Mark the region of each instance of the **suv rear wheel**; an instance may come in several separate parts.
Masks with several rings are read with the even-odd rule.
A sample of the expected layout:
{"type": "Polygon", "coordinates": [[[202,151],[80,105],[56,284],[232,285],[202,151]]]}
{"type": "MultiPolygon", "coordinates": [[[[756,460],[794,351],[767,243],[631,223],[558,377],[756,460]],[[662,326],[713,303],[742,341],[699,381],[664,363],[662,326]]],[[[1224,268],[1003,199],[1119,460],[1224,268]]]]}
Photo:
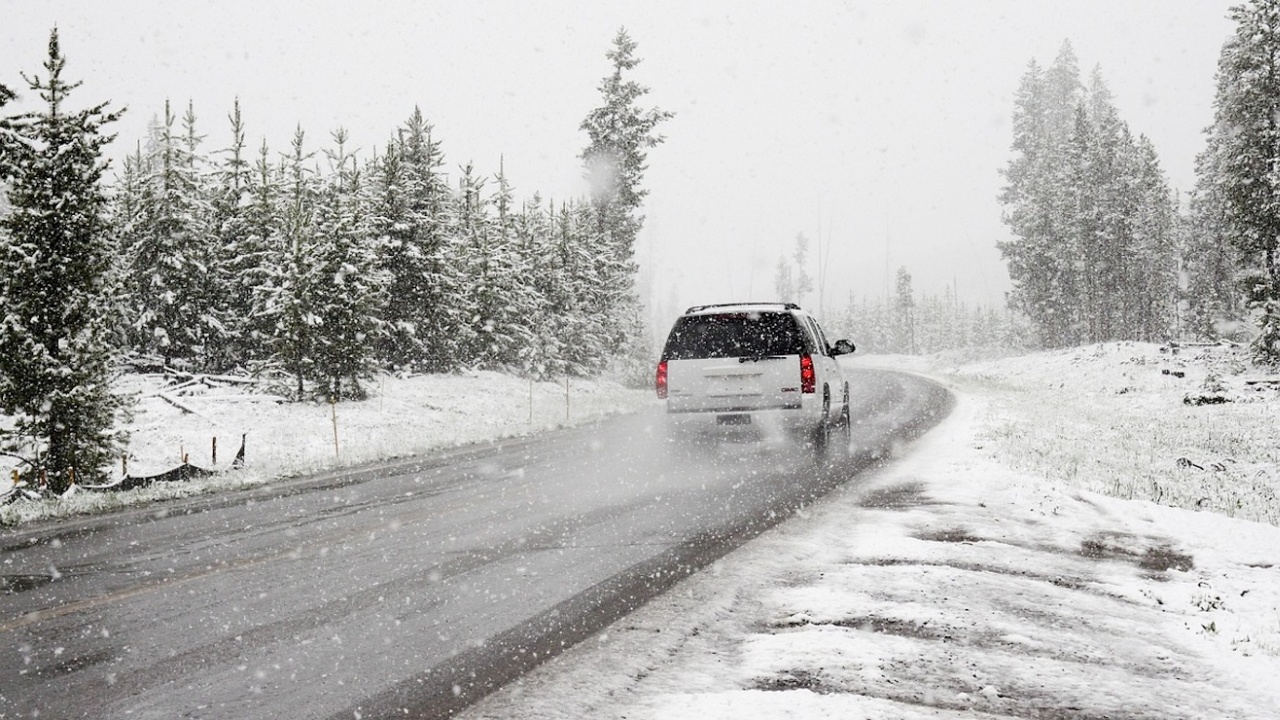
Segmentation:
{"type": "Polygon", "coordinates": [[[820,458],[824,458],[828,452],[832,439],[832,432],[830,407],[831,403],[829,386],[823,386],[823,392],[822,415],[817,424],[811,431],[811,441],[815,454],[820,458]]]}

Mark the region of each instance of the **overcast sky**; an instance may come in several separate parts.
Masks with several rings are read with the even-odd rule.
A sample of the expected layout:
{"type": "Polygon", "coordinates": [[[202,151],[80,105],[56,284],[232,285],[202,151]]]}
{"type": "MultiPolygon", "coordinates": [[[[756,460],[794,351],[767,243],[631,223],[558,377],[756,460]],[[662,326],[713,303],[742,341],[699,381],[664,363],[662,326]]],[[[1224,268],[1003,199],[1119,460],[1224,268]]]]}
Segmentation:
{"type": "Polygon", "coordinates": [[[182,108],[192,100],[208,149],[226,146],[228,110],[239,96],[251,143],[284,152],[298,124],[318,149],[342,126],[367,158],[418,105],[435,127],[451,171],[471,160],[482,174],[496,174],[501,158],[518,194],[560,198],[584,193],[577,155],[587,141],[578,124],[599,99],[598,84],[610,69],[604,54],[623,25],[639,45],[637,78],[652,89],[645,102],[677,113],[662,129],[667,141],[649,154],[647,224],[639,247],[651,303],[666,313],[695,302],[772,298],[774,266],[800,232],[829,250],[824,298],[808,297],[804,303],[831,316],[853,294],[879,297],[899,265],[913,273],[917,292],[940,293],[951,283],[968,302],[1001,303],[1009,280],[994,244],[1007,236],[998,206],[999,170],[1008,161],[1013,93],[1030,60],[1050,65],[1064,40],[1071,40],[1085,75],[1098,64],[1130,129],[1152,138],[1172,185],[1185,191],[1194,184],[1193,163],[1210,119],[1216,56],[1232,29],[1225,0],[1183,0],[732,2],[559,0],[544,2],[329,2],[313,0],[188,2],[0,0],[0,81],[22,90],[19,73],[39,70],[51,26],[58,25],[70,77],[83,79],[80,102],[109,100],[130,110],[117,127],[121,154],[141,138],[167,97],[182,108]]]}

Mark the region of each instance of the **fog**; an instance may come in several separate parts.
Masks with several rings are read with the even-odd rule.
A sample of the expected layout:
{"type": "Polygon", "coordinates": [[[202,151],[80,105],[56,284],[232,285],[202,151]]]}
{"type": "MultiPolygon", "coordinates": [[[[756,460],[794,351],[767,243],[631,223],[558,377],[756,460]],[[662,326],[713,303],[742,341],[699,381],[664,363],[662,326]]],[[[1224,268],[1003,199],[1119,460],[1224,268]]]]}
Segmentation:
{"type": "Polygon", "coordinates": [[[995,244],[1007,236],[996,197],[1009,151],[1013,92],[1029,61],[1049,64],[1069,38],[1085,74],[1100,65],[1124,121],[1153,140],[1172,186],[1185,192],[1193,183],[1193,162],[1210,119],[1216,57],[1230,29],[1227,0],[912,2],[687,3],[679,2],[418,3],[248,2],[187,3],[180,12],[161,2],[3,2],[1,82],[23,89],[19,73],[39,70],[51,26],[58,25],[70,77],[85,80],[74,98],[85,104],[107,99],[130,110],[118,125],[117,158],[132,150],[168,97],[180,111],[191,100],[208,150],[228,144],[226,114],[239,96],[251,145],[285,152],[295,127],[302,126],[316,151],[328,145],[330,131],[345,126],[365,159],[378,150],[417,105],[434,125],[451,173],[470,160],[486,176],[503,167],[519,196],[560,199],[585,193],[578,156],[587,140],[578,123],[599,100],[598,83],[610,70],[605,54],[620,26],[639,44],[636,78],[652,89],[643,102],[676,113],[660,130],[667,140],[649,154],[645,229],[640,238],[641,284],[658,329],[687,304],[773,297],[773,269],[801,232],[811,241],[809,274],[823,279],[804,303],[820,315],[832,315],[850,296],[883,296],[897,267],[907,266],[920,293],[954,291],[966,302],[1000,304],[1009,281],[995,244]]]}

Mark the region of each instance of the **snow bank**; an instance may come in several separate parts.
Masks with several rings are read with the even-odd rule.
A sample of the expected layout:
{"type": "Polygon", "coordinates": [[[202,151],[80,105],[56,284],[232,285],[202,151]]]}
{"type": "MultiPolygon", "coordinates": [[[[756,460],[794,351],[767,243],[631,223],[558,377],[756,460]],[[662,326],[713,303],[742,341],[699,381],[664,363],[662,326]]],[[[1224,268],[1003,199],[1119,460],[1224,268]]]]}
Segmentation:
{"type": "MultiPolygon", "coordinates": [[[[64,500],[22,501],[0,508],[0,525],[107,510],[116,507],[267,483],[275,479],[424,453],[437,449],[518,436],[591,421],[608,415],[637,409],[651,398],[650,392],[627,389],[609,380],[571,379],[566,383],[533,382],[491,371],[406,377],[384,376],[368,386],[371,397],[366,401],[336,403],[279,403],[272,395],[248,393],[242,386],[212,383],[184,388],[178,397],[162,377],[137,375],[125,377],[120,390],[138,398],[127,428],[131,436],[127,470],[131,475],[149,475],[173,468],[185,459],[205,468],[228,469],[244,437],[245,468],[204,480],[160,484],[130,492],[104,493],[80,490],[64,500]]],[[[9,482],[7,469],[0,482],[9,482]]]]}

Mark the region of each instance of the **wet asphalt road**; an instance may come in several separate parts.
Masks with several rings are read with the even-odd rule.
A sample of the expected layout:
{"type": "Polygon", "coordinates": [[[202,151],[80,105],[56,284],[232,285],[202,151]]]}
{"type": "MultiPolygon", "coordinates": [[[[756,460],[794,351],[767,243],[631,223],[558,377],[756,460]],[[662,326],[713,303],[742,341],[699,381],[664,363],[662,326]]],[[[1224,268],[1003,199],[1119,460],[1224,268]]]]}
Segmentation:
{"type": "Polygon", "coordinates": [[[717,558],[890,455],[892,447],[931,428],[950,409],[950,394],[926,379],[883,371],[850,370],[854,424],[850,449],[824,465],[785,444],[747,439],[673,445],[665,439],[659,414],[641,414],[541,436],[241,491],[0,534],[0,718],[364,718],[445,716],[613,621],[717,558]]]}

